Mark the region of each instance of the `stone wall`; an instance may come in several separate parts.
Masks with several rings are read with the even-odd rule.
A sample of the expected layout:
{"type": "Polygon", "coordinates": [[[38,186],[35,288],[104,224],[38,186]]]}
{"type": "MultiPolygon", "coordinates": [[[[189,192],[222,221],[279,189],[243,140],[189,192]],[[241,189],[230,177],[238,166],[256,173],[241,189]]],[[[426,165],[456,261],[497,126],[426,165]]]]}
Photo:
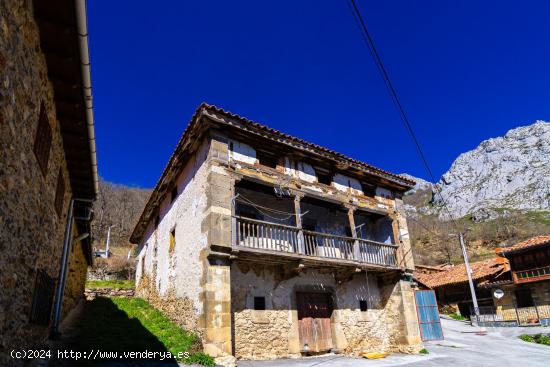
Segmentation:
{"type": "Polygon", "coordinates": [[[62,319],[73,309],[84,296],[85,284],[87,276],[88,264],[85,257],[82,244],[79,242],[72,245],[70,253],[69,262],[69,266],[62,309],[62,319]]]}
{"type": "Polygon", "coordinates": [[[109,298],[114,297],[134,297],[135,293],[135,289],[133,288],[88,288],[84,290],[84,295],[87,300],[92,300],[98,297],[105,297],[109,298]]]}
{"type": "Polygon", "coordinates": [[[365,351],[416,352],[421,348],[414,304],[410,304],[411,289],[395,278],[379,278],[376,274],[369,273],[367,286],[367,277],[364,272],[352,276],[347,280],[336,280],[335,274],[330,271],[307,270],[295,275],[282,266],[267,266],[238,261],[231,266],[231,282],[232,310],[234,322],[234,353],[237,358],[248,359],[269,359],[299,356],[302,348],[299,338],[295,295],[296,291],[328,292],[333,295],[334,309],[331,319],[333,344],[337,351],[347,354],[357,354],[365,351]],[[266,311],[253,310],[253,299],[258,296],[265,297],[266,311]],[[360,300],[368,300],[368,311],[360,311],[360,300]]]}
{"type": "Polygon", "coordinates": [[[522,286],[531,289],[531,293],[534,301],[537,306],[537,310],[533,307],[521,308],[517,313],[516,308],[517,301],[515,295],[515,291],[518,286],[516,285],[509,285],[500,287],[504,292],[504,296],[499,299],[493,298],[494,304],[496,308],[496,313],[501,316],[504,321],[510,321],[517,320],[518,314],[520,318],[520,321],[525,323],[529,321],[528,319],[536,318],[537,311],[539,319],[550,318],[550,281],[542,281],[538,282],[528,283],[522,286]]]}
{"type": "Polygon", "coordinates": [[[7,365],[5,352],[15,347],[31,347],[41,344],[48,334],[48,327],[29,324],[29,318],[36,274],[41,269],[53,278],[57,277],[62,246],[66,212],[71,194],[61,137],[54,104],[52,87],[48,79],[45,59],[40,50],[38,30],[30,8],[31,1],[17,0],[0,1],[0,205],[0,252],[0,329],[0,365],[7,365]],[[43,103],[52,131],[52,142],[46,174],[42,174],[33,150],[41,105],[43,103]],[[54,201],[58,174],[61,170],[66,186],[62,213],[59,217],[54,208],[54,201]]]}

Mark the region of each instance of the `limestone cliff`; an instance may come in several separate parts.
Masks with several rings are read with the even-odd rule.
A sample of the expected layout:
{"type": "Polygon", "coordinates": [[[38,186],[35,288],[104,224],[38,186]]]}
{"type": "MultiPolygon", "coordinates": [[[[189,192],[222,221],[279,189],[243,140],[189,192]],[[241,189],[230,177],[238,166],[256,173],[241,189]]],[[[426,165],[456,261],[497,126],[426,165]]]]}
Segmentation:
{"type": "Polygon", "coordinates": [[[409,209],[439,215],[440,219],[449,219],[449,213],[442,209],[442,200],[446,201],[450,214],[454,218],[470,216],[477,220],[492,219],[508,209],[527,211],[550,210],[550,122],[538,121],[531,125],[516,128],[509,131],[503,136],[489,139],[480,143],[478,147],[462,154],[454,161],[450,168],[441,178],[437,186],[423,180],[409,193],[413,203],[409,209]],[[431,201],[421,200],[414,201],[414,197],[427,191],[432,191],[431,201]],[[441,195],[435,195],[436,189],[440,189],[441,195]]]}

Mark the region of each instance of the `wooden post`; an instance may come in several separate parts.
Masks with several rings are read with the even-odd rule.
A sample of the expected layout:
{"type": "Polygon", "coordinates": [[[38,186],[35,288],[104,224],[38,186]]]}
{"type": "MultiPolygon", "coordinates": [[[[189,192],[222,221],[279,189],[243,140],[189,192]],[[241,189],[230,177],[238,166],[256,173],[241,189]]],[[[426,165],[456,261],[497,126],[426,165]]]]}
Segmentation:
{"type": "Polygon", "coordinates": [[[357,234],[354,216],[354,213],[356,208],[352,206],[347,206],[348,210],[348,216],[352,237],[354,238],[353,251],[354,260],[361,261],[360,253],[359,242],[357,238],[357,234]]]}
{"type": "Polygon", "coordinates": [[[237,229],[236,208],[236,192],[235,185],[237,181],[233,179],[231,185],[231,193],[232,195],[231,202],[231,245],[234,247],[238,245],[237,229]]]}
{"type": "Polygon", "coordinates": [[[294,202],[295,216],[296,227],[298,228],[297,244],[298,248],[297,247],[296,252],[301,254],[305,254],[304,243],[304,237],[302,228],[301,211],[300,201],[303,195],[301,194],[296,194],[294,198],[294,202]]]}

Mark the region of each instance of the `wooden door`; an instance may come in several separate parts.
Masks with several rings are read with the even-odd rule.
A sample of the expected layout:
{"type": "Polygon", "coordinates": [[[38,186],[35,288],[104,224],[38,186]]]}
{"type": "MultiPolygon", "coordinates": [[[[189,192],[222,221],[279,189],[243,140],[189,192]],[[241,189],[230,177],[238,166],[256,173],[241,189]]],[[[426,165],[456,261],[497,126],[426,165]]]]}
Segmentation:
{"type": "Polygon", "coordinates": [[[331,330],[331,324],[330,320],[332,312],[332,303],[330,294],[326,293],[297,293],[298,323],[301,348],[304,349],[306,343],[310,352],[319,352],[328,351],[333,348],[331,330]]]}

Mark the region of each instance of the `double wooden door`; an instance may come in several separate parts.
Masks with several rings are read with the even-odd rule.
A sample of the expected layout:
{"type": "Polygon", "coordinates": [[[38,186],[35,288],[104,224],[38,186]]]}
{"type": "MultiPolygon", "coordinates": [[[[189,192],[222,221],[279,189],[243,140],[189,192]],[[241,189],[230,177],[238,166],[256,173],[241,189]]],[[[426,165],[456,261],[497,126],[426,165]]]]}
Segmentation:
{"type": "Polygon", "coordinates": [[[297,299],[298,322],[300,343],[303,350],[306,350],[305,346],[307,345],[307,351],[312,352],[319,352],[328,351],[333,348],[331,329],[331,317],[333,309],[331,297],[329,293],[312,293],[300,292],[296,294],[297,299]]]}

